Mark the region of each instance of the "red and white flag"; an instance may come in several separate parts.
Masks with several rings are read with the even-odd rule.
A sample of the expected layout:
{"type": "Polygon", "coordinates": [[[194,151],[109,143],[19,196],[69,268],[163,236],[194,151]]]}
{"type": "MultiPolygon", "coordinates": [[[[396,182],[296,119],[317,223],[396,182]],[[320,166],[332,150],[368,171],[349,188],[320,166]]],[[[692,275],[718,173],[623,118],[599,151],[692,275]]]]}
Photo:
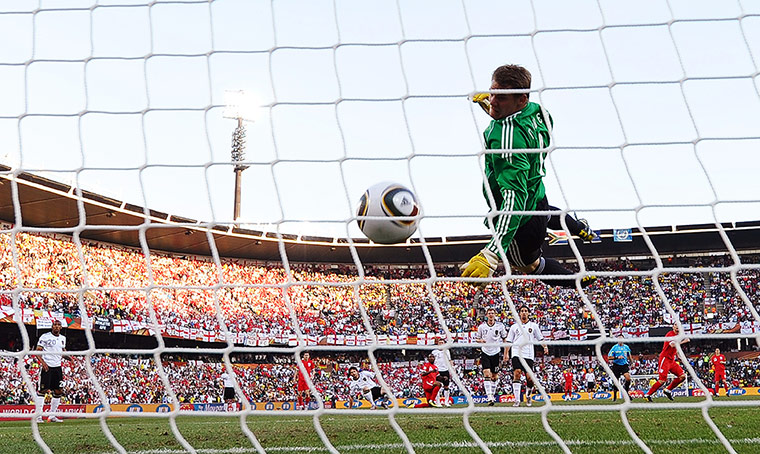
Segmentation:
{"type": "Polygon", "coordinates": [[[588,330],[586,329],[574,330],[572,329],[567,331],[571,339],[581,341],[587,339],[588,335],[588,330]]]}

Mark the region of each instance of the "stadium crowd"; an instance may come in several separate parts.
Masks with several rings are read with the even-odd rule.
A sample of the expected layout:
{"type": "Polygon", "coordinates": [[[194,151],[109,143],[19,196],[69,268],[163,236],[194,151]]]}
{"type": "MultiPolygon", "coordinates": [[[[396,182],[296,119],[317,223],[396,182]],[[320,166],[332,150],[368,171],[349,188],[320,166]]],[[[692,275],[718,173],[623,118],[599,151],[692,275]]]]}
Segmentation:
{"type": "MultiPolygon", "coordinates": [[[[85,310],[89,316],[149,323],[155,318],[162,325],[174,325],[219,332],[221,322],[233,333],[265,334],[272,339],[294,333],[293,318],[297,319],[303,335],[367,334],[363,313],[376,334],[413,335],[419,332],[442,332],[441,318],[452,333],[474,331],[476,318],[486,306],[498,308],[502,319],[511,320],[507,294],[516,305],[530,304],[542,330],[596,329],[600,324],[610,329],[628,326],[657,326],[667,323],[665,305],[658,291],[658,285],[671,305],[688,323],[716,323],[752,320],[752,313],[736,286],[760,309],[760,272],[755,268],[740,269],[734,282],[728,272],[667,272],[667,268],[653,277],[644,273],[654,269],[654,261],[591,261],[585,265],[590,271],[611,272],[635,271],[639,274],[602,275],[585,293],[591,305],[587,307],[577,291],[545,286],[536,280],[514,279],[507,282],[505,294],[501,285],[491,284],[481,293],[468,284],[444,279],[457,270],[449,265],[438,267],[436,279],[428,286],[429,275],[426,267],[397,269],[366,267],[364,280],[360,280],[354,267],[294,264],[290,274],[279,264],[263,264],[231,259],[218,263],[203,257],[192,258],[156,253],[146,257],[141,250],[90,242],[75,243],[64,236],[22,233],[0,235],[0,291],[0,305],[11,306],[10,290],[31,287],[38,290],[19,293],[19,306],[30,309],[64,312],[76,318],[85,310]],[[399,279],[410,279],[409,283],[388,282],[399,279]],[[595,320],[591,308],[595,309],[600,319],[595,320]]],[[[732,265],[724,256],[681,259],[667,266],[716,267],[732,265]]],[[[742,263],[760,263],[758,256],[743,255],[742,263]]]]}
{"type": "MultiPolygon", "coordinates": [[[[512,319],[509,303],[530,305],[535,320],[545,331],[667,325],[666,311],[659,289],[686,323],[735,323],[754,319],[745,298],[760,309],[760,272],[755,268],[741,268],[733,278],[729,272],[699,271],[704,267],[728,267],[734,264],[724,256],[676,259],[657,274],[653,260],[588,261],[586,269],[602,273],[596,282],[585,290],[588,306],[577,291],[545,286],[538,281],[518,278],[480,290],[464,283],[445,279],[457,275],[457,268],[447,263],[436,268],[436,279],[430,279],[428,267],[365,267],[363,281],[352,266],[292,264],[290,274],[279,264],[265,264],[227,258],[218,263],[203,257],[184,257],[152,252],[147,258],[141,250],[86,241],[74,242],[64,235],[0,232],[0,305],[8,307],[15,290],[21,308],[65,313],[76,319],[85,310],[88,316],[181,326],[218,332],[222,323],[233,333],[263,334],[272,338],[294,334],[294,319],[305,336],[367,334],[367,323],[376,334],[403,335],[443,332],[441,321],[453,333],[473,332],[487,307],[497,308],[497,317],[509,325],[512,319]],[[670,267],[694,267],[693,273],[669,272],[670,267]]],[[[75,403],[96,403],[102,400],[98,387],[109,402],[160,403],[172,399],[160,371],[179,402],[218,402],[221,398],[221,363],[213,360],[164,361],[158,366],[151,357],[129,357],[118,355],[97,355],[86,359],[78,355],[64,363],[67,399],[75,403]],[[87,360],[96,381],[88,373],[87,360]]],[[[232,365],[246,398],[252,401],[294,400],[294,368],[292,360],[267,364],[232,365]]],[[[316,358],[315,387],[325,399],[346,399],[345,377],[348,366],[361,363],[361,357],[331,355],[316,358]]],[[[378,364],[385,380],[399,397],[421,396],[420,379],[413,358],[385,358],[378,364]]],[[[579,376],[589,369],[598,377],[607,377],[595,357],[545,360],[536,372],[549,391],[559,391],[562,371],[569,366],[579,376]]],[[[28,402],[28,388],[14,356],[0,354],[0,402],[28,402]]],[[[745,386],[760,386],[760,362],[756,359],[729,363],[729,374],[745,386]]],[[[483,393],[473,354],[455,366],[466,387],[474,394],[483,393]]],[[[650,358],[633,365],[634,374],[650,374],[657,367],[650,358]]],[[[759,256],[741,255],[742,264],[760,263],[759,256]]],[[[21,347],[11,339],[0,348],[17,352],[21,347]]],[[[510,381],[503,373],[499,389],[509,393],[510,381]]],[[[33,381],[39,369],[33,360],[27,369],[33,381]]],[[[694,361],[702,374],[704,365],[694,361]]]]}

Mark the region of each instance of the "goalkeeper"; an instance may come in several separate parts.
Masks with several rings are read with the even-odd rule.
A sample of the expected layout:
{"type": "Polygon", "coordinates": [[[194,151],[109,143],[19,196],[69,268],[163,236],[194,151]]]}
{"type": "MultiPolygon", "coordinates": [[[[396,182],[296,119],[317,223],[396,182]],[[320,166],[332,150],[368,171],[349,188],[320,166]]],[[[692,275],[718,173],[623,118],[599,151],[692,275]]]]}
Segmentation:
{"type": "MultiPolygon", "coordinates": [[[[574,274],[554,259],[543,257],[541,248],[546,236],[546,230],[552,217],[552,227],[559,226],[558,217],[512,214],[516,211],[549,211],[554,209],[547,201],[543,179],[546,174],[544,164],[551,138],[547,124],[553,120],[538,104],[529,102],[529,92],[513,94],[490,94],[487,101],[481,94],[472,99],[488,110],[492,120],[483,134],[487,150],[505,150],[501,153],[487,153],[485,159],[485,172],[487,180],[484,184],[483,192],[490,209],[499,212],[487,221],[492,227],[493,235],[487,246],[461,267],[463,277],[486,278],[491,277],[500,262],[499,251],[501,246],[511,266],[524,273],[536,275],[567,275],[574,274]],[[531,150],[524,153],[518,150],[531,150]]],[[[531,74],[527,69],[517,65],[505,65],[496,69],[492,76],[491,90],[511,89],[520,90],[530,90],[531,74]]],[[[569,230],[585,240],[593,240],[593,234],[585,221],[577,221],[569,215],[566,219],[569,230]]],[[[575,288],[574,279],[556,279],[541,279],[548,285],[575,288]]],[[[586,275],[580,282],[584,288],[596,279],[586,275]]]]}

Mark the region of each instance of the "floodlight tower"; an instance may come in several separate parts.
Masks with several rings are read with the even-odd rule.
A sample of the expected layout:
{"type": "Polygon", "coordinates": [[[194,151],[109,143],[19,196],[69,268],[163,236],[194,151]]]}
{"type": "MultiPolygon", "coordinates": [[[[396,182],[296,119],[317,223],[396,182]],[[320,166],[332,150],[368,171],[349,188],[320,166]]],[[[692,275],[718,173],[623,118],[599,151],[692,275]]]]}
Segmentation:
{"type": "Polygon", "coordinates": [[[225,92],[225,102],[226,106],[223,117],[237,120],[237,126],[232,134],[231,155],[231,160],[235,165],[233,170],[235,174],[235,183],[233,213],[233,221],[236,222],[240,215],[242,172],[250,166],[242,164],[245,160],[246,131],[244,121],[254,122],[251,108],[250,95],[245,91],[240,90],[236,91],[228,91],[225,92]]]}

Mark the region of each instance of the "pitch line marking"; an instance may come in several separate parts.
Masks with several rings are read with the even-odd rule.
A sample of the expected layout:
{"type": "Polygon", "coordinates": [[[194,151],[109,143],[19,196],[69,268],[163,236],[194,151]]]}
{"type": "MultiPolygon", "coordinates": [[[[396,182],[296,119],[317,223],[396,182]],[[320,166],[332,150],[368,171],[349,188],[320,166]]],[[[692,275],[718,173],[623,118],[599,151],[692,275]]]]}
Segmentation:
{"type": "MultiPolygon", "coordinates": [[[[642,440],[648,445],[721,445],[720,441],[716,439],[695,438],[693,439],[663,440],[642,440]]],[[[568,446],[631,446],[637,444],[632,440],[564,440],[568,446]]],[[[402,443],[391,443],[387,444],[361,444],[334,446],[341,451],[351,451],[384,450],[405,448],[402,443]]],[[[486,446],[498,448],[523,448],[553,446],[557,445],[555,441],[526,442],[485,442],[486,446]]],[[[329,451],[323,446],[276,446],[265,448],[267,452],[319,453],[329,451]]],[[[414,448],[432,449],[457,448],[478,448],[478,445],[472,442],[449,442],[445,443],[412,443],[414,448]]],[[[240,447],[225,449],[196,449],[199,454],[241,454],[257,452],[255,448],[245,448],[240,447]]],[[[157,449],[153,450],[126,451],[130,454],[185,454],[186,450],[168,449],[157,449]]],[[[760,444],[760,437],[751,438],[731,439],[729,443],[742,444],[760,444]]],[[[115,451],[108,451],[99,454],[110,454],[115,451]]]]}

